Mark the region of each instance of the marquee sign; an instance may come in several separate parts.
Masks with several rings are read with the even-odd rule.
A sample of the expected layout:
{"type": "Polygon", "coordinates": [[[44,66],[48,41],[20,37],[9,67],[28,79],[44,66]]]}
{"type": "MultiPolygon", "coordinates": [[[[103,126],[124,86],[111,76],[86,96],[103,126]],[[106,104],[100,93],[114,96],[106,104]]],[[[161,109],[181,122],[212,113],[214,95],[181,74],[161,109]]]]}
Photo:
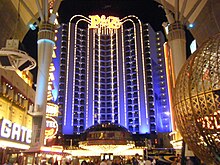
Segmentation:
{"type": "Polygon", "coordinates": [[[9,120],[5,119],[1,119],[0,123],[1,123],[0,133],[0,137],[9,139],[20,142],[30,144],[31,142],[32,134],[32,130],[29,129],[17,123],[13,123],[9,120]]]}
{"type": "Polygon", "coordinates": [[[106,27],[112,29],[119,29],[121,24],[119,19],[118,17],[110,16],[106,18],[107,17],[103,15],[100,17],[97,15],[90,15],[89,17],[91,20],[91,26],[90,24],[89,28],[93,28],[106,27]]]}
{"type": "Polygon", "coordinates": [[[48,116],[46,116],[46,125],[45,134],[45,138],[48,139],[53,138],[57,133],[58,129],[58,125],[57,121],[53,118],[48,116]]]}

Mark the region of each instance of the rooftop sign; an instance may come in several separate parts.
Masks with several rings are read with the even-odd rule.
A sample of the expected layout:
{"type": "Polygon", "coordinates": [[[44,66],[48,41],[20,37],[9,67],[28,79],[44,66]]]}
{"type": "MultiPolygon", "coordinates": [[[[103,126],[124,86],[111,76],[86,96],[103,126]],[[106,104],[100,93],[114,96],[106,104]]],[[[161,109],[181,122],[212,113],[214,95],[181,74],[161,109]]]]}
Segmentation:
{"type": "Polygon", "coordinates": [[[90,15],[89,17],[91,20],[91,26],[90,24],[89,28],[95,28],[106,27],[112,29],[119,29],[121,24],[119,19],[118,17],[110,16],[106,18],[105,14],[104,16],[103,14],[100,18],[98,15],[90,15]]]}

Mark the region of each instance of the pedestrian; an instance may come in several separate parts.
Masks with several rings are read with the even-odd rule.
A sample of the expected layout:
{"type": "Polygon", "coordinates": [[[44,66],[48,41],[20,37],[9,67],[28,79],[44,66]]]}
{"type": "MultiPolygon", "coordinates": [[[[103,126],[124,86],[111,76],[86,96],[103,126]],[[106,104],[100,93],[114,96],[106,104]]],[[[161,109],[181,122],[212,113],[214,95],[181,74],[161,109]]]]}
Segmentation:
{"type": "Polygon", "coordinates": [[[148,158],[145,162],[145,165],[151,165],[152,164],[150,160],[148,158]]]}
{"type": "Polygon", "coordinates": [[[3,165],[8,165],[8,161],[7,159],[3,165]]]}
{"type": "Polygon", "coordinates": [[[109,158],[106,163],[108,164],[106,165],[112,165],[112,162],[109,158]]]}
{"type": "Polygon", "coordinates": [[[18,165],[18,162],[16,161],[12,164],[14,165],[18,165]]]}
{"type": "Polygon", "coordinates": [[[83,160],[81,163],[81,165],[87,165],[89,164],[85,161],[87,160],[83,160]]]}
{"type": "Polygon", "coordinates": [[[127,165],[132,165],[132,163],[130,159],[127,159],[126,163],[124,164],[127,165]]]}
{"type": "Polygon", "coordinates": [[[155,158],[153,158],[152,165],[156,165],[156,163],[157,163],[155,158]]]}
{"type": "Polygon", "coordinates": [[[105,159],[103,159],[100,163],[100,165],[107,165],[107,163],[105,159]]]}
{"type": "Polygon", "coordinates": [[[56,160],[54,164],[54,165],[58,165],[58,160],[56,160]]]}
{"type": "Polygon", "coordinates": [[[186,165],[194,165],[194,164],[190,157],[186,157],[187,161],[186,159],[186,165]]]}
{"type": "Polygon", "coordinates": [[[138,163],[136,159],[134,158],[136,157],[132,157],[132,165],[138,165],[138,163]]]}

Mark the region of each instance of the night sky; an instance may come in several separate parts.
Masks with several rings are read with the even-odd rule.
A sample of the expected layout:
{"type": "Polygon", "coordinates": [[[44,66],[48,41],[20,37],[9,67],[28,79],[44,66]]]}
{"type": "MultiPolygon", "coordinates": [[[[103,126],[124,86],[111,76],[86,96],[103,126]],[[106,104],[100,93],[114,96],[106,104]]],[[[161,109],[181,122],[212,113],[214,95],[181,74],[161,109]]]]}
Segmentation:
{"type": "MultiPolygon", "coordinates": [[[[163,31],[162,24],[166,19],[164,11],[156,1],[150,0],[62,0],[58,13],[60,14],[58,19],[59,23],[68,23],[71,17],[78,14],[83,15],[87,17],[90,15],[96,15],[115,16],[121,19],[126,16],[130,15],[134,15],[138,17],[143,23],[149,23],[153,27],[155,31],[163,31]]],[[[30,30],[27,34],[22,42],[26,50],[25,50],[29,55],[33,57],[37,60],[37,30],[30,30]]],[[[37,67],[31,71],[35,78],[37,71],[37,67]]]]}
{"type": "Polygon", "coordinates": [[[129,15],[134,15],[138,17],[142,22],[146,23],[150,23],[156,31],[161,30],[162,26],[161,25],[163,21],[166,21],[165,13],[158,3],[152,0],[77,0],[79,1],[71,0],[63,0],[59,9],[59,21],[62,22],[68,23],[70,19],[73,15],[79,14],[83,15],[87,17],[90,15],[103,15],[110,16],[110,15],[118,17],[121,19],[122,18],[129,15]]]}

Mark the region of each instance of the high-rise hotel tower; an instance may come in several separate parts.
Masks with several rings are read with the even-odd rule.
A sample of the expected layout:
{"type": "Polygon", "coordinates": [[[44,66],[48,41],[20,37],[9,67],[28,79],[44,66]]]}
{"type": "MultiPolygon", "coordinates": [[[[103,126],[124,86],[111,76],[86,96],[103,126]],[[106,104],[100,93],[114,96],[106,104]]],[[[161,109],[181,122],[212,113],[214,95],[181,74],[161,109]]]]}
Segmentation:
{"type": "Polygon", "coordinates": [[[128,16],[122,19],[111,16],[110,17],[94,15],[88,18],[81,15],[77,15],[72,17],[68,25],[63,23],[57,34],[57,54],[60,54],[60,66],[59,93],[58,102],[60,109],[60,126],[62,126],[62,133],[67,135],[72,134],[79,134],[89,127],[96,124],[109,122],[119,124],[125,127],[133,133],[137,133],[142,134],[160,132],[171,132],[171,117],[167,90],[166,73],[163,50],[164,37],[161,32],[155,32],[149,24],[142,24],[140,20],[135,16],[128,16]]]}

